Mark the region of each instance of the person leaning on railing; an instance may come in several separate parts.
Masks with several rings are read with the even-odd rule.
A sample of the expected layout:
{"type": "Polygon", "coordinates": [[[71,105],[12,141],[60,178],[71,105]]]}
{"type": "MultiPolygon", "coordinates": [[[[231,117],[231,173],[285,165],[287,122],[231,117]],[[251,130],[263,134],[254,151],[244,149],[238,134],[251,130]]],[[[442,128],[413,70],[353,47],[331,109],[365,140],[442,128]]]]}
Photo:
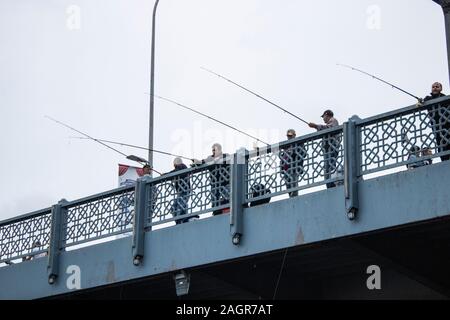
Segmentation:
{"type": "MultiPolygon", "coordinates": [[[[333,135],[323,138],[322,144],[324,156],[324,179],[326,180],[331,178],[331,174],[336,170],[336,166],[341,140],[340,135],[333,135]]],[[[322,115],[323,120],[325,124],[323,125],[313,123],[309,123],[309,127],[314,128],[319,131],[327,129],[334,127],[339,126],[338,120],[334,118],[334,113],[330,110],[326,110],[322,115]]],[[[327,188],[335,187],[337,185],[333,182],[334,183],[326,183],[327,188]]]]}
{"type": "Polygon", "coordinates": [[[402,144],[408,151],[408,158],[407,160],[412,162],[406,165],[407,169],[414,169],[423,166],[432,164],[432,159],[428,159],[424,160],[420,159],[422,157],[426,157],[432,154],[430,147],[424,147],[421,151],[421,148],[411,143],[410,139],[407,135],[407,131],[404,129],[402,129],[401,138],[402,144]]]}
{"type": "MultiPolygon", "coordinates": [[[[443,152],[450,151],[450,113],[449,106],[445,107],[438,105],[432,105],[427,108],[428,112],[428,117],[430,121],[430,126],[432,130],[435,137],[435,141],[438,152],[443,152]]],[[[423,99],[423,101],[427,101],[446,96],[442,92],[442,84],[438,82],[432,83],[432,90],[430,94],[423,99]]],[[[442,162],[450,159],[450,155],[445,155],[440,157],[442,162]]],[[[422,106],[422,102],[418,102],[417,106],[422,106]]]]}
{"type": "MultiPolygon", "coordinates": [[[[286,186],[286,189],[289,189],[298,187],[298,178],[304,173],[303,165],[306,154],[304,147],[302,143],[292,144],[288,146],[281,149],[279,154],[280,162],[280,170],[281,176],[286,186]]],[[[294,129],[289,129],[286,134],[288,139],[289,140],[296,138],[296,133],[294,129]]],[[[297,190],[289,192],[289,197],[294,197],[298,195],[298,191],[297,190]]]]}
{"type": "MultiPolygon", "coordinates": [[[[222,152],[222,147],[218,142],[212,145],[212,154],[205,159],[201,160],[194,159],[191,166],[195,167],[204,164],[218,164],[208,168],[210,173],[211,197],[211,204],[213,208],[224,205],[229,204],[230,182],[230,164],[227,163],[230,159],[229,155],[222,152]]],[[[221,214],[224,210],[214,210],[213,215],[221,214]]]]}

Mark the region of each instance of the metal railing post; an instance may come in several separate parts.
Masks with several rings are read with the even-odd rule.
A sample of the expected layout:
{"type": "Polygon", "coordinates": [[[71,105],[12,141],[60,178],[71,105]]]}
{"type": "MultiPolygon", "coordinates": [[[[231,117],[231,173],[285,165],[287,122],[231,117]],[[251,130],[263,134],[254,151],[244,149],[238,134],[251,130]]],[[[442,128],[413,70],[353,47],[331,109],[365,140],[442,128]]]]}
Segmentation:
{"type": "Polygon", "coordinates": [[[133,264],[137,266],[140,264],[144,256],[145,227],[146,222],[146,218],[151,216],[152,212],[149,212],[151,207],[148,202],[151,201],[152,197],[151,193],[152,189],[149,185],[151,178],[150,176],[145,176],[138,179],[135,188],[135,201],[133,223],[133,240],[132,244],[133,264]],[[148,190],[149,197],[147,197],[147,192],[148,190]]]}
{"type": "Polygon", "coordinates": [[[245,148],[241,148],[234,154],[231,172],[231,197],[230,230],[232,237],[232,241],[234,245],[239,245],[243,233],[243,205],[245,201],[245,196],[246,190],[245,181],[247,166],[247,156],[248,152],[245,148]]]}
{"type": "Polygon", "coordinates": [[[360,120],[358,116],[354,116],[344,123],[343,134],[344,132],[344,179],[345,201],[345,205],[348,218],[351,220],[355,219],[359,208],[358,190],[359,152],[359,139],[356,125],[356,121],[360,120]]]}
{"type": "Polygon", "coordinates": [[[48,284],[54,284],[59,274],[59,259],[61,251],[63,247],[63,239],[65,239],[65,231],[64,227],[67,216],[67,208],[64,208],[64,204],[66,204],[68,200],[62,199],[57,204],[52,206],[51,212],[52,216],[51,225],[51,231],[49,248],[47,269],[48,279],[48,284]]]}

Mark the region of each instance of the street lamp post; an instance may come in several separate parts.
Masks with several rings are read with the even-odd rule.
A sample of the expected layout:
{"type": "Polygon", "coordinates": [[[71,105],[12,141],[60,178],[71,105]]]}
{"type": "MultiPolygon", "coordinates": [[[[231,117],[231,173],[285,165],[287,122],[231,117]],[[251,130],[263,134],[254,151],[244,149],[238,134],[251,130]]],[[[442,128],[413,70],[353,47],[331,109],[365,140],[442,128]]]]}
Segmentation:
{"type": "Polygon", "coordinates": [[[448,0],[432,0],[441,6],[443,10],[445,21],[446,36],[447,48],[447,56],[449,72],[449,78],[450,76],[450,1],[448,0]]]}
{"type": "Polygon", "coordinates": [[[149,165],[153,168],[153,151],[154,123],[154,67],[155,45],[155,24],[156,12],[159,1],[160,0],[156,0],[154,6],[153,10],[152,27],[152,33],[151,54],[150,89],[150,104],[149,127],[149,146],[148,161],[149,165]]]}
{"type": "Polygon", "coordinates": [[[448,1],[444,1],[441,5],[443,9],[445,20],[446,35],[447,49],[447,56],[449,72],[449,78],[450,76],[450,2],[448,1]]]}

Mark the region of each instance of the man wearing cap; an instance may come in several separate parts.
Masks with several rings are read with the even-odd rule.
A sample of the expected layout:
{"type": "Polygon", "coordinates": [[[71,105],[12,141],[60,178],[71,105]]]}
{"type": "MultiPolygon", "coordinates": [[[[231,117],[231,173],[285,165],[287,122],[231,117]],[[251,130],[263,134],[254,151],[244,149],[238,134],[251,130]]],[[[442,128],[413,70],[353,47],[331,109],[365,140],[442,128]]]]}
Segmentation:
{"type": "Polygon", "coordinates": [[[322,117],[325,124],[326,125],[317,124],[313,123],[309,123],[309,127],[317,129],[318,131],[326,129],[337,126],[339,126],[339,125],[338,121],[334,118],[334,114],[331,110],[327,110],[322,114],[321,118],[322,117]]]}
{"type": "MultiPolygon", "coordinates": [[[[304,173],[303,162],[307,155],[302,143],[292,144],[286,147],[281,149],[279,156],[280,158],[280,170],[281,176],[286,186],[286,189],[296,188],[298,185],[298,177],[304,173]]],[[[288,140],[294,139],[296,137],[296,133],[294,129],[289,129],[286,134],[288,140]]],[[[289,192],[289,197],[294,197],[298,195],[298,191],[297,190],[289,192]]]]}
{"type": "MultiPolygon", "coordinates": [[[[336,164],[339,152],[339,148],[341,141],[340,135],[331,135],[327,137],[324,137],[322,142],[324,157],[324,179],[327,180],[331,178],[331,174],[336,170],[336,164]]],[[[334,113],[330,110],[325,110],[321,117],[322,117],[325,124],[324,125],[312,123],[308,123],[309,127],[314,128],[319,131],[327,129],[334,127],[339,126],[338,120],[334,118],[334,113]]],[[[327,183],[327,188],[335,187],[335,182],[331,183],[327,183]]]]}

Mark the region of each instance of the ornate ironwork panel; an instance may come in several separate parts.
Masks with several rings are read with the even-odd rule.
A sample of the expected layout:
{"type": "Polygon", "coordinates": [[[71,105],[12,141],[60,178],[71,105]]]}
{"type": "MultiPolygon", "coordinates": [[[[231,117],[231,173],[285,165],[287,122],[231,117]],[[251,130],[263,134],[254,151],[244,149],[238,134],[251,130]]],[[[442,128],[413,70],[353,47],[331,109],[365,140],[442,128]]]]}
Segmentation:
{"type": "Polygon", "coordinates": [[[343,138],[342,127],[330,133],[316,135],[307,139],[303,138],[298,138],[281,143],[278,148],[273,148],[263,149],[262,152],[252,152],[249,157],[248,162],[248,171],[246,175],[246,183],[247,187],[246,198],[248,202],[252,201],[256,198],[260,199],[270,197],[276,194],[290,193],[290,195],[295,195],[298,190],[307,188],[311,186],[343,180],[343,138]]]}

